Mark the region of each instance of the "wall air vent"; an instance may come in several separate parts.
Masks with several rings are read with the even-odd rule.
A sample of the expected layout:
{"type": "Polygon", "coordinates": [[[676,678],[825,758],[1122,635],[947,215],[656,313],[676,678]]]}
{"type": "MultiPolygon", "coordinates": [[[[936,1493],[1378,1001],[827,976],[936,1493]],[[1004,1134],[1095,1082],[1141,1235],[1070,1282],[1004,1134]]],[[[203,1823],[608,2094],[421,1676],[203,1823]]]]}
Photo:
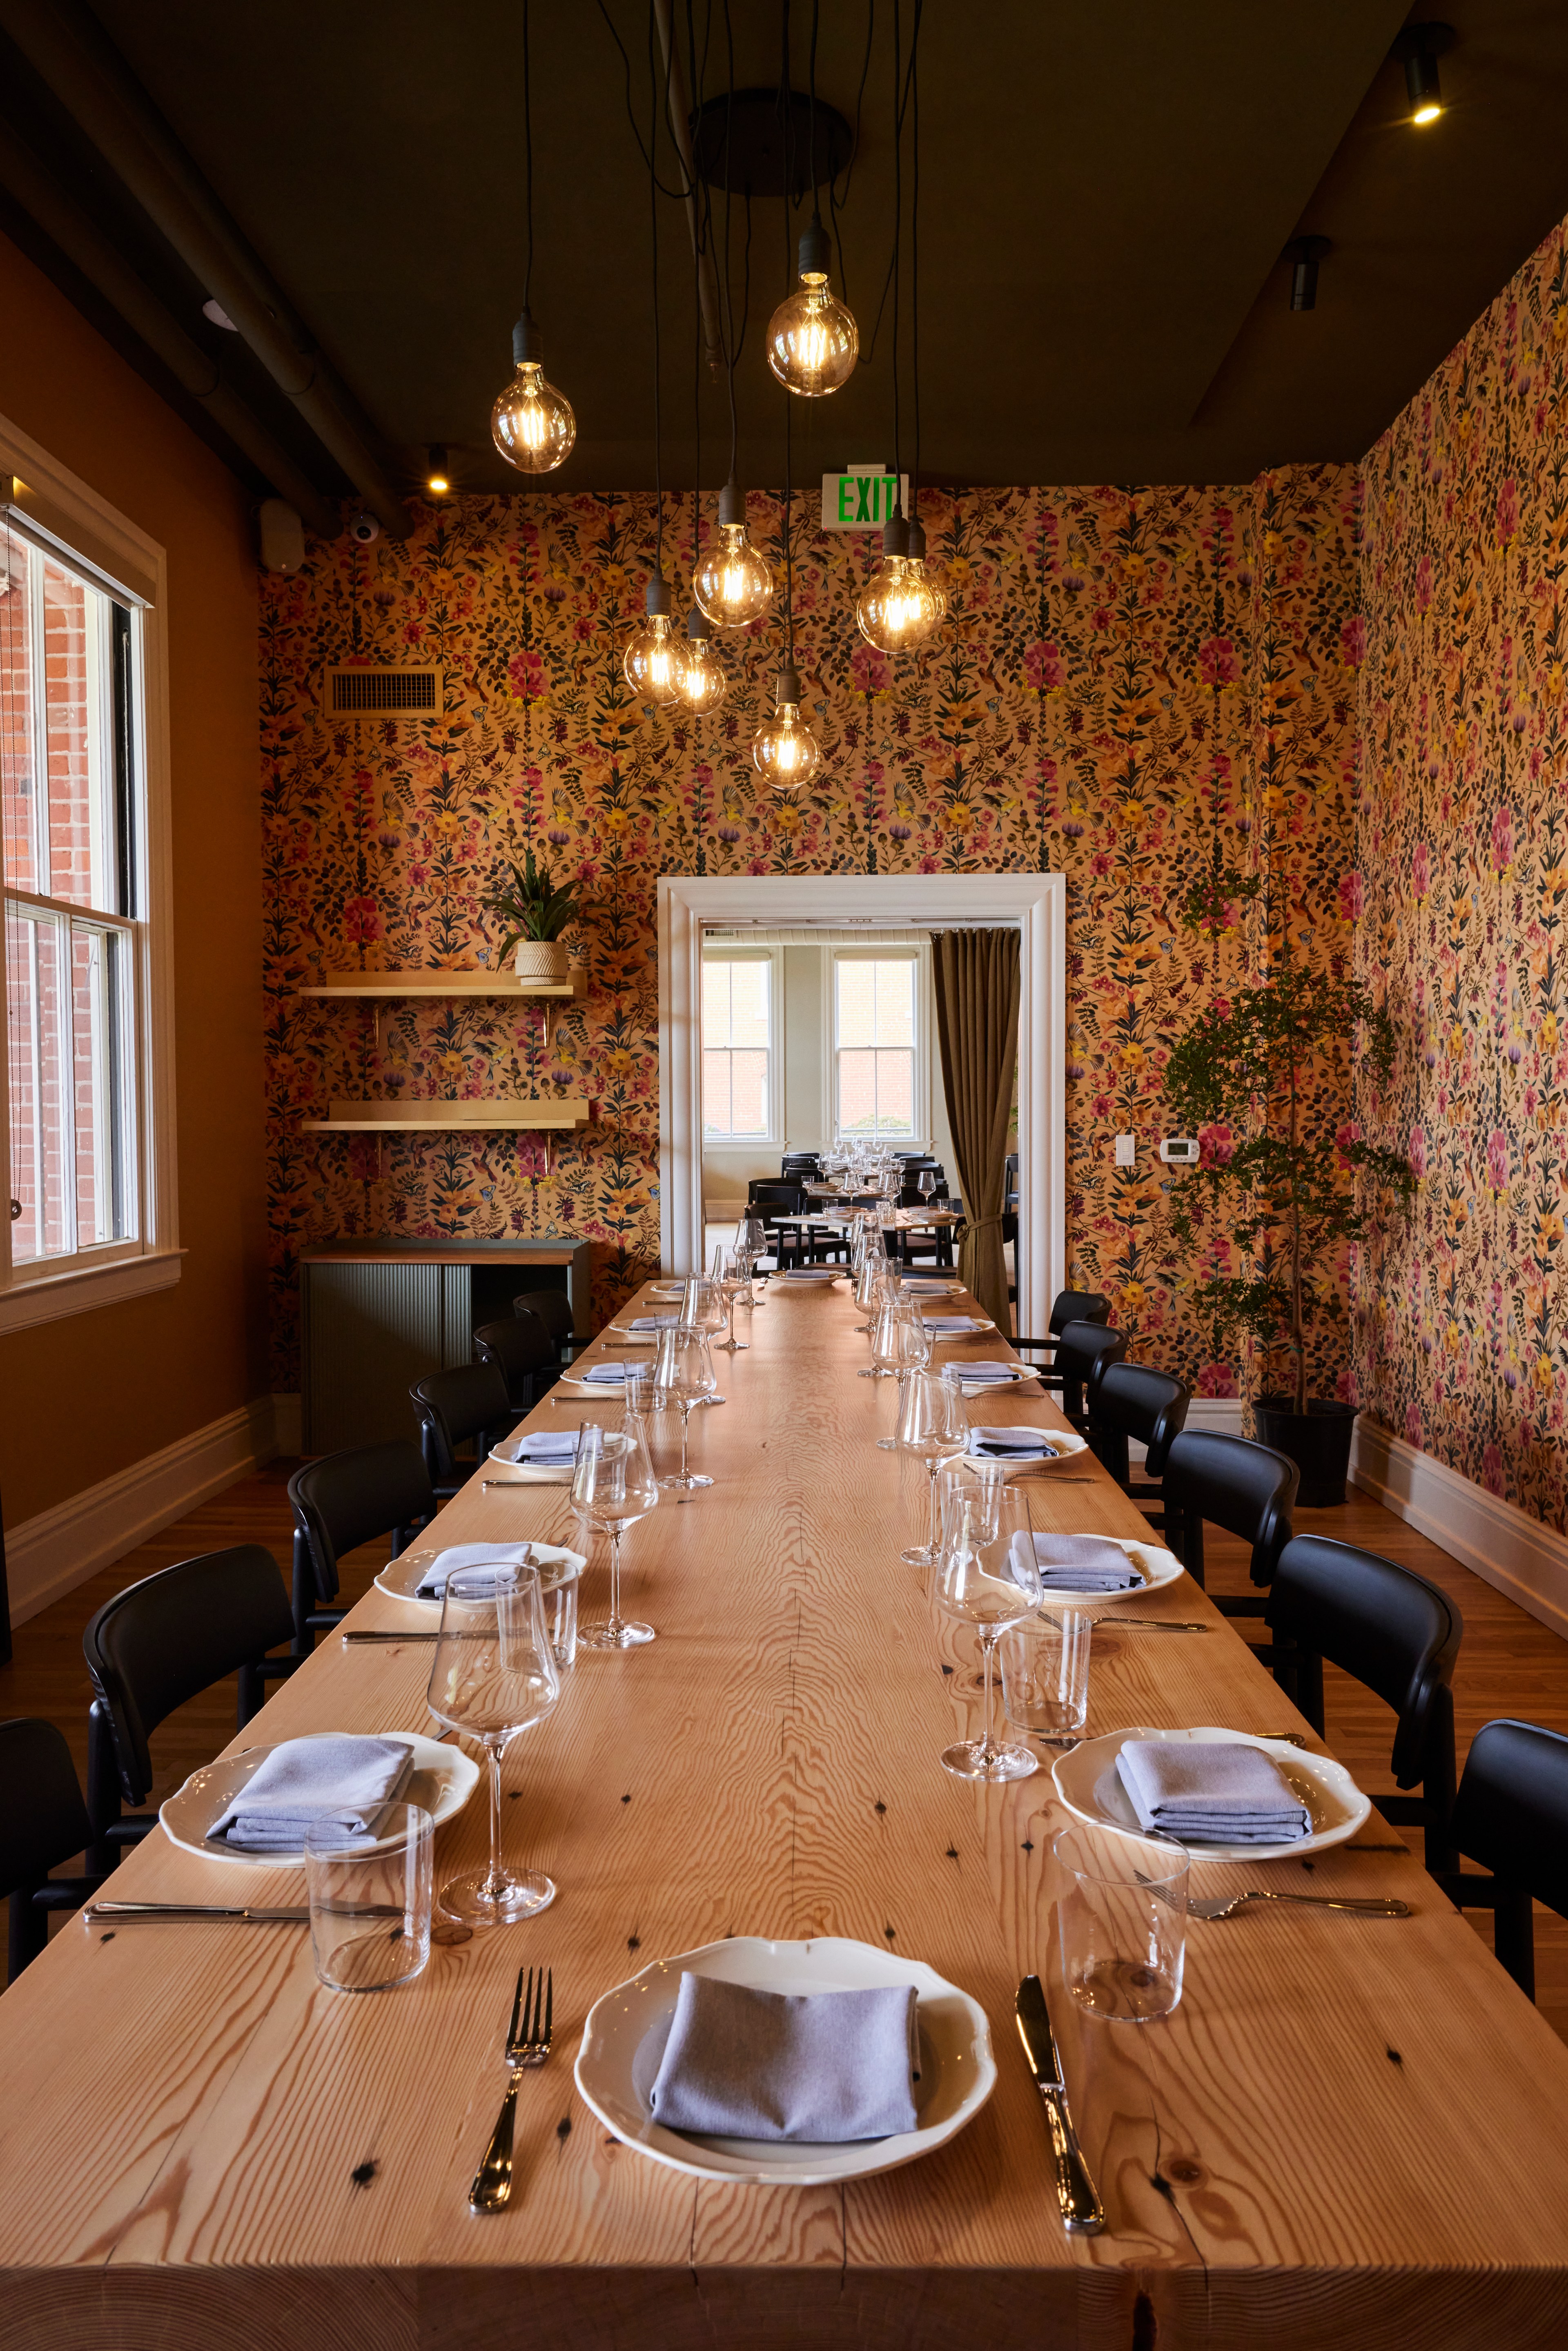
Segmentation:
{"type": "Polygon", "coordinates": [[[434,666],[330,666],[324,672],[322,703],[325,716],[410,716],[439,714],[443,706],[443,673],[434,666]]]}

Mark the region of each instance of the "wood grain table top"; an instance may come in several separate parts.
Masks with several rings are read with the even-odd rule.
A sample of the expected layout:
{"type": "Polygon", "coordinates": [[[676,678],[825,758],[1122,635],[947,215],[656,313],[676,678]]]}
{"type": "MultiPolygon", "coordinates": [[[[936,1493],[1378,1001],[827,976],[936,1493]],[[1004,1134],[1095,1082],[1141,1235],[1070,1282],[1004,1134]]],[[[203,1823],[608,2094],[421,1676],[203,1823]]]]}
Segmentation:
{"type": "MultiPolygon", "coordinates": [[[[627,1536],[625,1604],[660,1635],[634,1653],[581,1653],[556,1712],[507,1753],[507,1846],[558,1880],[557,1903],[538,1919],[444,1949],[401,1991],[352,1998],[317,1985],[305,1929],[194,1924],[89,1930],[73,1919],[0,2002],[0,2346],[248,2346],[476,2351],[504,2345],[960,2346],[986,2340],[1060,2347],[1547,2346],[1568,2327],[1568,2053],[1376,1815],[1352,1843],[1301,1862],[1194,1865],[1195,1896],[1261,1884],[1403,1896],[1416,1915],[1398,1923],[1263,1906],[1189,1930],[1185,1995],[1175,2016],[1144,2029],[1097,2024],[1058,1998],[1073,2112],[1110,2219],[1103,2237],[1068,2241],[1052,2194],[1043,2122],[1011,2022],[1021,1974],[1056,1980],[1051,1838],[1066,1819],[1048,1773],[997,1788],[949,1778],[937,1752],[978,1726],[973,1641],[938,1618],[900,1551],[924,1521],[925,1465],[875,1449],[893,1420],[893,1384],[856,1378],[868,1359],[848,1286],[773,1286],[720,1373],[726,1405],[693,1414],[692,1460],[718,1482],[658,1510],[627,1536]],[[965,2133],[925,2161],[842,2188],[715,2187],[667,2171],[608,2137],[577,2096],[570,2071],[586,2011],[599,1994],[658,1956],[736,1934],[855,1937],[929,1962],[986,2007],[999,2072],[995,2095],[965,2133]],[[509,1993],[520,1961],[554,1969],[557,2054],[522,2085],[514,2201],[502,2216],[472,2216],[465,2191],[500,2101],[509,1993]]],[[[1094,1640],[1090,1729],[1213,1723],[1257,1732],[1306,1728],[1239,1637],[1187,1580],[1105,1610],[1094,1640]],[[1208,1621],[1203,1635],[1127,1630],[1137,1614],[1208,1621]]],[[[314,1730],[424,1730],[429,1643],[345,1648],[332,1635],[235,1745],[314,1730]]],[[[207,1864],[155,1834],[129,1855],[111,1891],[152,1899],[302,1901],[302,1873],[207,1864]]],[[[565,1488],[480,1492],[476,1480],[440,1516],[444,1541],[570,1535],[565,1488]]],[[[1039,1526],[1129,1534],[1147,1524],[1089,1458],[1030,1482],[1039,1526]]],[[[439,1834],[437,1877],[483,1855],[486,1809],[479,1800],[439,1834]]],[[[988,1420],[1058,1420],[1039,1390],[977,1403],[988,1420]]],[[[350,1621],[390,1628],[433,1619],[372,1591],[350,1621]]],[[[608,1579],[600,1546],[582,1582],[584,1615],[602,1615],[608,1579]]],[[[997,1353],[994,1332],[939,1354],[997,1353]]],[[[579,1416],[560,1403],[533,1416],[555,1427],[579,1416]]],[[[656,1426],[673,1462],[674,1416],[656,1426]]]]}

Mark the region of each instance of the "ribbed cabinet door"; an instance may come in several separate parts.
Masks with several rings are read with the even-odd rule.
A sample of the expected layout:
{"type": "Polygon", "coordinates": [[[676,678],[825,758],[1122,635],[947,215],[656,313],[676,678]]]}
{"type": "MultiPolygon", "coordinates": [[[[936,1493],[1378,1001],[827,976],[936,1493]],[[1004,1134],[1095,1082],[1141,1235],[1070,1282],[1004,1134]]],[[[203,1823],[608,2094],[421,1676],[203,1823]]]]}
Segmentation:
{"type": "Polygon", "coordinates": [[[303,1267],[305,1323],[304,1444],[308,1453],[321,1454],[357,1445],[418,1437],[418,1421],[408,1394],[413,1382],[443,1364],[443,1268],[434,1264],[382,1263],[319,1264],[303,1267]]]}
{"type": "Polygon", "coordinates": [[[448,1368],[466,1365],[474,1360],[473,1331],[476,1318],[473,1311],[471,1269],[465,1264],[443,1267],[443,1301],[442,1365],[448,1368]]]}

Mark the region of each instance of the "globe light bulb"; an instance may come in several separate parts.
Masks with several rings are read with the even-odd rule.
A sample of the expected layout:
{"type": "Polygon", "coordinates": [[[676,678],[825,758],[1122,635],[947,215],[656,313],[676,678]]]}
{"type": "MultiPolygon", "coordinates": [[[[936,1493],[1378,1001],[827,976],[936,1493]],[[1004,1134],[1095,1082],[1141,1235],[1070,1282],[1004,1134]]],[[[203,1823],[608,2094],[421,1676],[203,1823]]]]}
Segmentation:
{"type": "Polygon", "coordinates": [[[732,478],[720,493],[717,542],[705,552],[694,571],[693,587],[696,602],[708,621],[722,628],[742,628],[763,615],[770,605],[775,592],[773,577],[766,559],[749,542],[747,533],[744,496],[732,478]]]}
{"type": "Polygon", "coordinates": [[[685,657],[671,628],[669,588],[661,575],[649,580],[645,598],[646,619],[628,642],[623,654],[623,673],[628,684],[638,697],[656,706],[666,706],[677,699],[680,665],[685,657]]]}
{"type": "Polygon", "coordinates": [[[923,562],[913,566],[907,554],[909,533],[902,516],[896,509],[883,530],[883,561],[861,593],[856,605],[857,623],[864,638],[880,652],[894,653],[913,649],[931,634],[941,617],[935,593],[925,580],[923,562]]]}
{"type": "Polygon", "coordinates": [[[800,790],[811,779],[821,761],[821,748],[814,735],[800,716],[800,680],[792,667],[781,670],[777,680],[775,716],[762,724],[753,739],[752,755],[757,772],[778,792],[788,796],[800,790]]]}
{"type": "Polygon", "coordinates": [[[714,649],[709,625],[699,609],[694,606],[688,616],[686,643],[678,652],[676,697],[688,711],[700,716],[717,708],[727,691],[727,675],[714,649]]]}
{"type": "Polygon", "coordinates": [[[851,312],[831,294],[827,285],[831,246],[818,216],[801,235],[799,250],[800,288],[779,306],[769,322],[766,342],[767,361],[777,379],[794,393],[809,398],[825,396],[841,388],[856,367],[859,347],[858,328],[851,312]]]}
{"type": "Polygon", "coordinates": [[[541,474],[557,469],[570,453],[576,440],[576,418],[569,402],[545,378],[542,366],[542,339],[528,312],[525,310],[513,329],[514,375],[493,406],[490,424],[495,444],[502,456],[524,473],[541,474]]]}

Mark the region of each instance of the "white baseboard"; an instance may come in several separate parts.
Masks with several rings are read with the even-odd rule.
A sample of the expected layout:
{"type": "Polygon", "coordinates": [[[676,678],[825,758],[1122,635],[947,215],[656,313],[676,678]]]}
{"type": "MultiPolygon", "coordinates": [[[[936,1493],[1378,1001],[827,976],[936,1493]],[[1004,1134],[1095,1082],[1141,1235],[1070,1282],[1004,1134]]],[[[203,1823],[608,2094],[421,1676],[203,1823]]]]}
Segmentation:
{"type": "Polygon", "coordinates": [[[247,1472],[281,1454],[298,1450],[298,1398],[265,1395],[244,1405],[5,1532],[11,1622],[19,1625],[247,1472]],[[294,1441],[280,1442],[280,1429],[294,1441]]]}
{"type": "Polygon", "coordinates": [[[1364,1416],[1355,1425],[1350,1471],[1352,1482],[1555,1632],[1568,1635],[1568,1539],[1364,1416]]]}

